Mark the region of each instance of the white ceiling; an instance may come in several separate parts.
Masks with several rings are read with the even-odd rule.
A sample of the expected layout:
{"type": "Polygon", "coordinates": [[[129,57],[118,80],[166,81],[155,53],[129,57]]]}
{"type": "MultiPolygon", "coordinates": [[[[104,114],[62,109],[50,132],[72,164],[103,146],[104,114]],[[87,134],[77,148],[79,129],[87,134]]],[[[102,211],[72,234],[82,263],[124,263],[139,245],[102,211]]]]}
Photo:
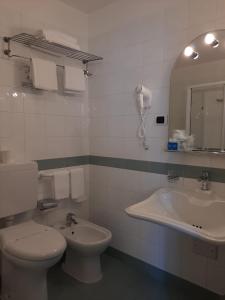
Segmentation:
{"type": "Polygon", "coordinates": [[[115,0],[61,0],[61,1],[78,9],[86,13],[90,13],[98,9],[102,8],[107,5],[112,4],[110,3],[117,1],[115,0]]]}

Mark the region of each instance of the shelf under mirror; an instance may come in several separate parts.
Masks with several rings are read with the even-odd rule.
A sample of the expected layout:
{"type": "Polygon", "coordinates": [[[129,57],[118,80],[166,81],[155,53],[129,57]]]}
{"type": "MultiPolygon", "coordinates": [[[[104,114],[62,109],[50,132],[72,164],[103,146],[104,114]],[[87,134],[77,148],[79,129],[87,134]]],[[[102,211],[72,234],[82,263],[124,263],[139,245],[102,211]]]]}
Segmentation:
{"type": "Polygon", "coordinates": [[[192,149],[194,150],[186,151],[180,151],[166,150],[164,151],[171,153],[179,153],[190,154],[194,154],[211,155],[225,155],[225,150],[208,150],[192,149]]]}

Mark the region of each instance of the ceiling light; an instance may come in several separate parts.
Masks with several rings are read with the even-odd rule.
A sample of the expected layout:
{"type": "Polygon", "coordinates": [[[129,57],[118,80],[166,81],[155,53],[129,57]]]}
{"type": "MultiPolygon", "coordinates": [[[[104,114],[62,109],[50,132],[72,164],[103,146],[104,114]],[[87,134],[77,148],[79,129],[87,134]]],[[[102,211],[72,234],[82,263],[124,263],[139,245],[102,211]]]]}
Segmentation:
{"type": "Polygon", "coordinates": [[[187,47],[186,47],[184,51],[184,55],[187,57],[189,57],[193,59],[197,59],[199,57],[199,53],[195,51],[194,51],[193,47],[189,46],[187,47]]]}
{"type": "Polygon", "coordinates": [[[13,92],[12,95],[14,98],[18,97],[18,93],[17,92],[13,92]]]}
{"type": "Polygon", "coordinates": [[[219,42],[216,38],[214,34],[210,33],[209,33],[205,36],[204,40],[206,44],[212,46],[214,48],[218,47],[219,46],[219,42]]]}

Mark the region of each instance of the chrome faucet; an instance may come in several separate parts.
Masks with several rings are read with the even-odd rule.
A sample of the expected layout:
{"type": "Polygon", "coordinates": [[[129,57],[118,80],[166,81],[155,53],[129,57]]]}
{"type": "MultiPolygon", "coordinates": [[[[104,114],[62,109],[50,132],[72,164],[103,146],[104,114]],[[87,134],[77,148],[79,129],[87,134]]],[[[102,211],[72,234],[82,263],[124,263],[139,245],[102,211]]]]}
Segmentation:
{"type": "Polygon", "coordinates": [[[201,183],[201,190],[204,191],[208,191],[210,190],[209,175],[208,171],[202,171],[202,175],[200,176],[199,180],[201,183]]]}
{"type": "Polygon", "coordinates": [[[68,213],[66,216],[66,226],[69,227],[73,224],[78,224],[78,223],[75,218],[75,214],[73,213],[68,213]]]}
{"type": "Polygon", "coordinates": [[[178,181],[180,177],[179,176],[174,170],[169,170],[168,173],[167,178],[168,182],[172,183],[178,181]]]}

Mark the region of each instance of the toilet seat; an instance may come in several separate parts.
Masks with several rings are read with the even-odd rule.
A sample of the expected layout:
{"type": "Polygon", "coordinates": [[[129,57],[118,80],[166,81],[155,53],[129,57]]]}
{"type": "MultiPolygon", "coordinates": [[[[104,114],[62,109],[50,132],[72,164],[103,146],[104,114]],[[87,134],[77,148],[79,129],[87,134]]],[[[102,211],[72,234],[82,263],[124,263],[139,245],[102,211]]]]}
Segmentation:
{"type": "Polygon", "coordinates": [[[32,221],[17,225],[4,229],[0,232],[0,236],[3,244],[3,251],[11,255],[20,259],[28,260],[33,261],[41,261],[56,257],[62,254],[66,247],[66,242],[62,235],[52,228],[46,226],[40,225],[32,221]]]}

